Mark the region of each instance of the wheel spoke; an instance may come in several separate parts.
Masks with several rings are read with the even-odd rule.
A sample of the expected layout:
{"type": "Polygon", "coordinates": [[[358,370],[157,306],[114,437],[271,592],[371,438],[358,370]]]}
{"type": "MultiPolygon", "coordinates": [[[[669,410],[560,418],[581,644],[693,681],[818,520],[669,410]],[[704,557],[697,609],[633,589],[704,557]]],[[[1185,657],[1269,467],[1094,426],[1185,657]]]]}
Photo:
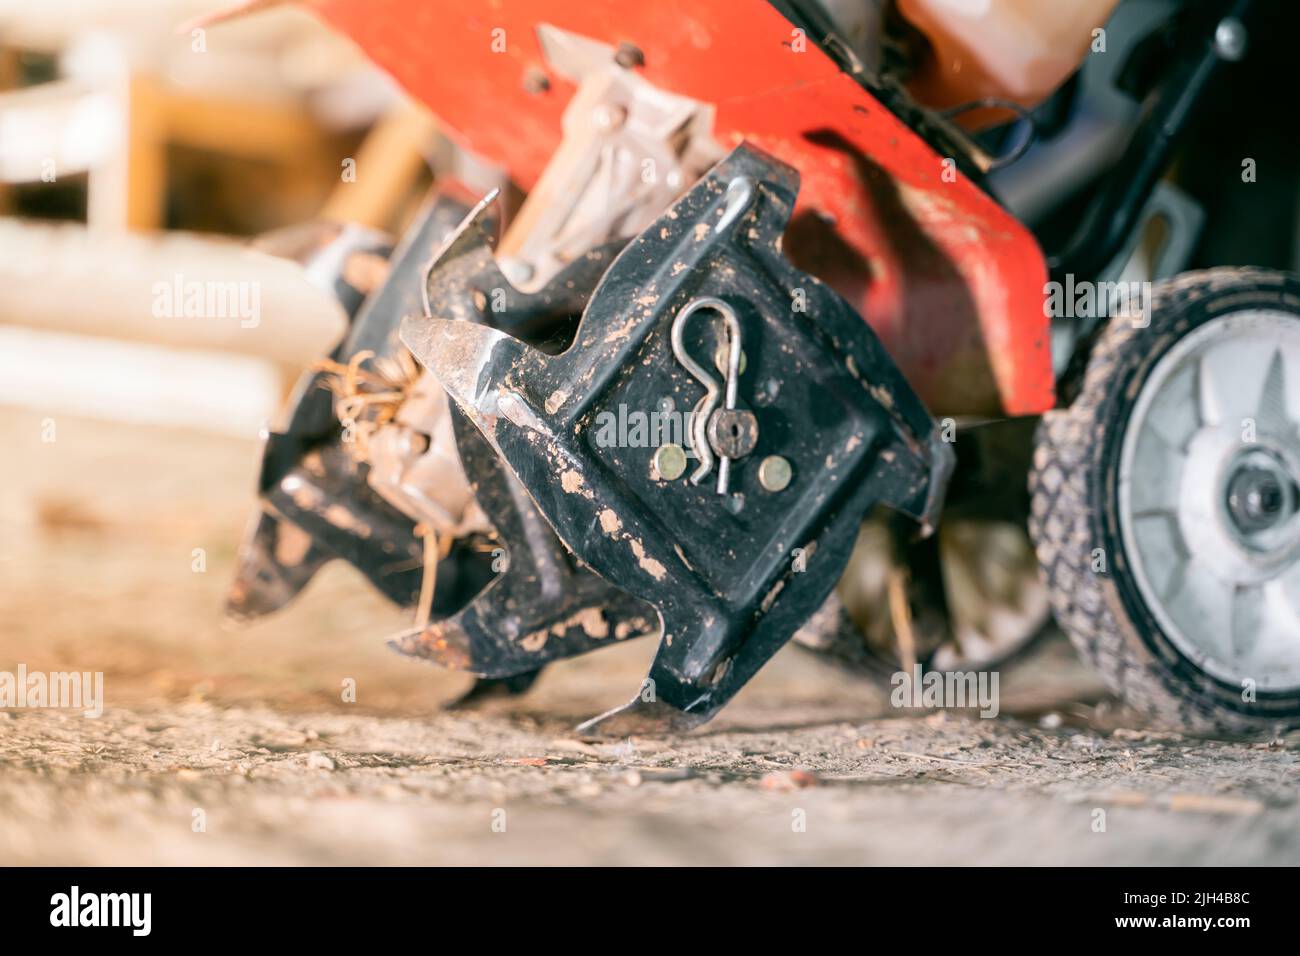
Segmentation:
{"type": "Polygon", "coordinates": [[[1242,660],[1252,653],[1261,639],[1263,631],[1267,625],[1266,612],[1266,597],[1261,587],[1242,586],[1237,588],[1233,596],[1230,638],[1234,660],[1242,660]]]}
{"type": "Polygon", "coordinates": [[[1274,352],[1267,371],[1255,417],[1260,429],[1281,432],[1288,428],[1289,422],[1287,414],[1285,368],[1282,351],[1279,347],[1274,352]]]}
{"type": "Polygon", "coordinates": [[[1237,669],[1242,676],[1251,678],[1264,687],[1293,685],[1300,674],[1297,663],[1296,647],[1300,639],[1300,574],[1294,567],[1287,575],[1274,579],[1256,590],[1254,598],[1259,607],[1258,621],[1254,636],[1248,647],[1248,657],[1239,662],[1237,669]]]}
{"type": "Polygon", "coordinates": [[[1300,562],[1297,563],[1269,583],[1270,607],[1278,618],[1285,622],[1284,627],[1293,635],[1295,641],[1300,642],[1300,562]]]}
{"type": "Polygon", "coordinates": [[[1147,432],[1159,437],[1170,452],[1181,456],[1188,442],[1201,425],[1201,418],[1198,413],[1197,372],[1195,365],[1189,364],[1169,377],[1152,402],[1145,420],[1147,432]]]}
{"type": "Polygon", "coordinates": [[[1148,570],[1152,585],[1156,592],[1167,598],[1181,586],[1182,577],[1188,559],[1177,524],[1176,515],[1170,511],[1135,516],[1134,529],[1143,563],[1148,570]]]}
{"type": "Polygon", "coordinates": [[[1300,427],[1300,345],[1292,341],[1285,341],[1280,348],[1282,363],[1283,391],[1282,405],[1287,423],[1292,430],[1300,427]]]}
{"type": "Polygon", "coordinates": [[[1257,417],[1265,383],[1277,349],[1275,343],[1255,338],[1240,338],[1222,342],[1206,350],[1199,363],[1199,395],[1202,421],[1208,425],[1228,425],[1239,428],[1244,421],[1257,417]]]}
{"type": "Polygon", "coordinates": [[[1213,574],[1204,564],[1192,559],[1185,564],[1176,591],[1171,594],[1167,605],[1170,615],[1185,634],[1197,634],[1201,638],[1194,643],[1204,652],[1221,660],[1231,660],[1234,655],[1232,631],[1233,590],[1213,574]]]}
{"type": "Polygon", "coordinates": [[[1135,516],[1176,511],[1179,499],[1179,493],[1186,457],[1179,446],[1173,444],[1162,434],[1154,429],[1143,432],[1139,442],[1130,473],[1126,475],[1128,492],[1135,516]]]}

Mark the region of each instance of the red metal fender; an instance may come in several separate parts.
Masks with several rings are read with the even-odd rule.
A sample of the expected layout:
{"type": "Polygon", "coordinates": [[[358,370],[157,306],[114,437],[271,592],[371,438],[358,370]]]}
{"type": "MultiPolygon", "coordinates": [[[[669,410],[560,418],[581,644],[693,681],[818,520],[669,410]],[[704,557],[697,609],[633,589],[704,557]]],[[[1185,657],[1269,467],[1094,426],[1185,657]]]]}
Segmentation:
{"type": "Polygon", "coordinates": [[[978,187],[954,169],[946,178],[942,158],[763,0],[655,0],[643,3],[592,0],[304,0],[329,23],[348,35],[430,109],[468,149],[503,167],[524,190],[532,187],[559,141],[561,113],[575,88],[546,70],[534,28],[543,22],[613,45],[630,42],[644,54],[643,74],[654,85],[716,105],[715,136],[728,148],[746,139],[800,170],[803,183],[787,241],[794,263],[826,281],[860,310],[932,412],[939,415],[1017,415],[1041,412],[1055,404],[1047,319],[1044,309],[1045,261],[1033,235],[978,187]],[[549,87],[539,92],[525,90],[524,76],[534,70],[548,75],[549,87]]]}

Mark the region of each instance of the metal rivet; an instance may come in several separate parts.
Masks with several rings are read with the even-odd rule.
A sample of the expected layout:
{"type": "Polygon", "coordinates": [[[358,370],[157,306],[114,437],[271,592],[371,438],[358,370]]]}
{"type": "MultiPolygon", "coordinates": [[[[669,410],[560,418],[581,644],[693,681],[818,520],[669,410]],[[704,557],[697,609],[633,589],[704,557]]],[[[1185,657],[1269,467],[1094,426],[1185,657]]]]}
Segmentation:
{"type": "Polygon", "coordinates": [[[680,445],[673,443],[667,443],[657,449],[653,459],[653,467],[655,476],[663,480],[672,481],[682,476],[686,470],[687,462],[685,451],[680,445]]]}
{"type": "Polygon", "coordinates": [[[639,48],[629,42],[620,42],[615,54],[615,62],[620,66],[628,69],[643,66],[645,62],[644,54],[639,48]]]}
{"type": "Polygon", "coordinates": [[[1239,19],[1227,17],[1217,25],[1214,38],[1214,46],[1216,54],[1225,61],[1233,62],[1241,60],[1246,53],[1247,38],[1246,29],[1239,19]]]}
{"type": "Polygon", "coordinates": [[[622,127],[626,121],[627,110],[620,106],[613,106],[601,104],[593,112],[592,119],[595,126],[602,131],[610,131],[622,127]]]}
{"type": "MultiPolygon", "coordinates": [[[[714,355],[714,362],[716,369],[726,375],[729,356],[729,343],[724,341],[719,343],[714,355]]],[[[741,375],[745,372],[747,365],[747,359],[745,351],[742,348],[740,357],[738,370],[741,375]]]]}
{"type": "MultiPolygon", "coordinates": [[[[512,284],[519,285],[527,282],[533,278],[534,268],[532,264],[524,260],[504,257],[497,261],[501,271],[512,284]]],[[[484,297],[484,307],[480,307],[480,311],[484,311],[486,304],[486,297],[484,297]]]]}
{"type": "Polygon", "coordinates": [[[550,81],[547,75],[537,67],[528,67],[524,73],[522,84],[523,88],[527,93],[535,95],[547,92],[550,88],[550,81]]]}
{"type": "Polygon", "coordinates": [[[760,483],[764,489],[770,492],[778,492],[783,490],[789,485],[792,478],[792,471],[790,463],[781,456],[769,456],[760,463],[758,474],[760,483]]]}

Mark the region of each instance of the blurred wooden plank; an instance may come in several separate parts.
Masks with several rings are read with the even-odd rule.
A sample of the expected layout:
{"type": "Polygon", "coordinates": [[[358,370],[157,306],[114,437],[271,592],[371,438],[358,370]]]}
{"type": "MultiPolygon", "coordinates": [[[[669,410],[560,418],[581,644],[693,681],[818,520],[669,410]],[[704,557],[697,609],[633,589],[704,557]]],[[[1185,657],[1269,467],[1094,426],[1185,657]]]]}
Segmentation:
{"type": "Polygon", "coordinates": [[[169,141],[228,155],[256,158],[281,159],[287,155],[295,156],[301,161],[310,161],[317,153],[332,150],[333,138],[316,124],[298,104],[265,103],[244,99],[225,99],[207,96],[193,96],[172,91],[159,95],[158,104],[161,124],[169,141]]]}
{"type": "Polygon", "coordinates": [[[9,219],[0,221],[0,247],[8,251],[0,260],[0,322],[43,330],[110,337],[168,346],[233,352],[298,366],[314,360],[331,348],[346,329],[346,318],[335,297],[313,284],[299,264],[254,250],[243,243],[209,236],[172,232],[150,235],[9,219]]]}
{"type": "MultiPolygon", "coordinates": [[[[131,79],[128,106],[128,128],[126,148],[125,205],[125,226],[131,230],[148,231],[160,229],[164,224],[167,179],[164,104],[166,98],[153,78],[136,76],[131,79]]],[[[89,222],[95,223],[95,219],[88,215],[89,222]]]]}
{"type": "Polygon", "coordinates": [[[353,222],[388,230],[421,174],[428,171],[427,151],[431,149],[437,136],[437,122],[422,108],[409,104],[386,115],[376,122],[356,152],[355,161],[355,178],[350,181],[342,177],[342,166],[334,172],[340,179],[322,212],[323,219],[341,222],[353,222]]]}

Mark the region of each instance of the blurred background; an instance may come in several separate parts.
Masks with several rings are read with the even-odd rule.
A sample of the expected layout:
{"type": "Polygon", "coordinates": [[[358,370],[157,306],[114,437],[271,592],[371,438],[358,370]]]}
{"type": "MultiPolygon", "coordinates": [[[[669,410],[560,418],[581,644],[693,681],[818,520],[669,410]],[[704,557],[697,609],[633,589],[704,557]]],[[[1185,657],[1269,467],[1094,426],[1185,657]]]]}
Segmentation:
{"type": "MultiPolygon", "coordinates": [[[[277,5],[224,19],[210,0],[51,0],[37,4],[0,1],[0,404],[10,470],[0,489],[0,661],[23,661],[32,669],[103,670],[112,706],[157,699],[263,703],[294,708],[339,707],[339,676],[366,674],[360,709],[424,713],[463,690],[468,679],[402,660],[383,645],[407,620],[342,562],[331,562],[288,609],[235,631],[220,613],[241,537],[254,506],[259,442],[304,366],[328,353],[346,326],[340,306],[294,262],[258,251],[249,240],[288,228],[273,245],[292,247],[292,227],[315,220],[353,221],[397,236],[427,190],[445,146],[431,118],[343,38],[297,7],[277,5]],[[159,287],[194,280],[253,283],[260,293],[260,321],[158,315],[159,287]]],[[[576,719],[617,704],[642,673],[653,642],[638,642],[551,668],[521,707],[557,708],[576,719]]],[[[765,678],[784,687],[778,706],[811,706],[858,717],[884,697],[868,682],[842,678],[825,665],[789,650],[765,678]]],[[[1068,698],[1095,701],[1098,686],[1060,645],[1068,698]]],[[[1024,705],[1033,712],[1058,695],[1036,683],[1024,705]]]]}
{"type": "Polygon", "coordinates": [[[21,402],[36,383],[23,348],[54,347],[57,341],[31,337],[29,331],[100,336],[194,349],[176,369],[149,350],[96,351],[90,341],[57,339],[63,361],[40,375],[58,377],[65,411],[111,411],[115,417],[192,425],[239,435],[255,429],[275,405],[280,383],[264,359],[296,367],[329,349],[343,319],[289,267],[248,254],[237,240],[316,218],[359,222],[395,230],[429,180],[421,150],[432,142],[432,124],[348,44],[298,8],[283,6],[213,24],[199,18],[215,6],[206,0],[57,1],[39,4],[0,3],[0,206],[5,298],[0,310],[6,364],[0,400],[21,402]],[[198,322],[159,323],[150,310],[153,284],[177,275],[260,281],[280,317],[256,330],[198,322]],[[373,175],[343,180],[343,161],[360,159],[373,175]],[[195,375],[243,386],[216,390],[193,387],[195,375]],[[83,373],[88,366],[117,366],[114,381],[83,373]],[[152,369],[150,376],[125,375],[125,367],[152,369]],[[134,394],[123,402],[122,382],[130,382],[134,394]]]}
{"type": "MultiPolygon", "coordinates": [[[[26,662],[29,668],[104,670],[113,705],[154,698],[336,707],[339,675],[368,674],[362,707],[423,713],[464,688],[467,678],[404,662],[383,646],[406,620],[343,562],[332,562],[290,607],[238,632],[222,619],[221,607],[245,525],[254,507],[260,433],[272,423],[302,368],[331,351],[347,322],[336,300],[294,262],[259,250],[250,240],[272,234],[269,246],[292,249],[294,231],[313,221],[351,222],[399,236],[447,151],[433,120],[344,38],[298,7],[274,4],[226,18],[211,0],[51,0],[37,5],[0,0],[0,390],[5,442],[17,464],[0,487],[0,658],[26,662]],[[249,284],[259,291],[260,318],[159,316],[160,293],[194,280],[249,284]]],[[[654,649],[648,641],[551,668],[524,707],[552,700],[577,718],[619,703],[654,649]],[[627,678],[583,679],[589,668],[626,668],[627,678]]],[[[866,701],[884,699],[869,682],[836,679],[827,666],[787,652],[769,680],[789,679],[782,702],[826,705],[861,717],[866,701]]],[[[1095,702],[1098,686],[1061,645],[1068,699],[1095,702]]],[[[1032,712],[1058,696],[1036,686],[1025,705],[1032,712]]]]}
{"type": "MultiPolygon", "coordinates": [[[[261,445],[304,367],[330,352],[347,325],[337,299],[285,253],[311,241],[307,222],[351,222],[398,237],[452,153],[430,116],[345,39],[296,6],[271,4],[241,17],[212,17],[224,0],[0,0],[0,495],[0,669],[103,671],[108,713],[102,722],[56,712],[0,713],[0,862],[486,862],[505,845],[486,825],[491,806],[538,804],[507,851],[520,861],[1093,862],[1250,862],[1295,854],[1295,807],[1246,832],[1263,805],[1254,799],[1214,803],[1209,811],[1245,821],[1225,826],[1197,804],[1160,802],[1168,789],[1295,789],[1293,753],[1264,754],[1136,731],[1054,627],[1002,673],[1000,722],[902,713],[888,705],[888,684],[846,675],[823,659],[788,646],[702,734],[665,746],[652,740],[591,745],[571,739],[573,724],[623,702],[644,675],[655,641],[633,641],[549,666],[526,697],[486,705],[489,714],[439,714],[471,680],[399,657],[384,642],[411,622],[344,561],[329,562],[289,607],[240,629],[222,615],[241,539],[256,507],[261,445]],[[257,288],[258,318],[185,316],[168,291],[189,281],[257,288]],[[1091,840],[1089,808],[1107,799],[1134,810],[1107,842],[1091,840]],[[820,812],[810,840],[791,845],[788,800],[820,812]],[[193,838],[193,807],[212,809],[216,838],[193,838]],[[809,766],[842,784],[809,793],[809,766]],[[357,682],[354,704],[339,693],[347,679],[357,682]]],[[[1293,264],[1296,254],[1294,176],[1270,193],[1208,177],[1201,260],[1293,264]]],[[[1289,171],[1297,160],[1283,123],[1266,124],[1272,100],[1238,98],[1225,86],[1211,104],[1213,122],[1236,115],[1240,136],[1199,139],[1186,168],[1238,168],[1243,149],[1289,171]]]]}
{"type": "Polygon", "coordinates": [[[208,0],[3,0],[0,11],[0,407],[7,476],[0,484],[0,659],[38,669],[104,670],[112,706],[148,698],[246,700],[311,707],[338,701],[338,674],[374,674],[358,704],[378,709],[406,701],[421,709],[464,679],[402,662],[382,645],[402,617],[346,566],[332,564],[310,588],[331,596],[307,599],[247,632],[232,632],[222,619],[222,603],[241,535],[254,505],[260,438],[304,366],[330,351],[346,325],[341,309],[296,263],[255,250],[248,239],[285,226],[323,219],[358,222],[395,234],[427,189],[437,139],[430,119],[349,44],[299,8],[283,6],[217,22],[202,18],[221,6],[208,0]],[[158,285],[180,280],[250,283],[259,291],[260,320],[158,316],[158,285]]]}
{"type": "MultiPolygon", "coordinates": [[[[25,661],[31,670],[104,670],[111,707],[142,700],[248,702],[295,708],[338,708],[341,676],[366,675],[359,709],[425,713],[462,691],[469,679],[397,658],[382,642],[408,622],[343,561],[328,564],[299,601],[244,630],[233,630],[220,613],[244,527],[253,509],[261,438],[303,367],[328,353],[344,329],[342,310],[295,262],[255,250],[251,238],[314,220],[354,222],[398,235],[428,189],[443,144],[431,119],[344,39],[301,9],[279,5],[237,17],[213,19],[211,0],[51,0],[40,5],[0,2],[0,402],[8,473],[0,489],[0,661],[25,661]],[[250,284],[260,292],[260,320],[159,314],[160,291],[193,280],[250,284]]],[[[551,668],[524,704],[581,718],[618,703],[641,675],[654,645],[643,641],[551,668]]],[[[812,705],[854,715],[883,698],[870,683],[841,677],[821,663],[788,651],[755,688],[779,688],[778,705],[812,705]]],[[[1096,696],[1096,685],[1061,645],[1067,681],[1082,701],[1096,696]]]]}

